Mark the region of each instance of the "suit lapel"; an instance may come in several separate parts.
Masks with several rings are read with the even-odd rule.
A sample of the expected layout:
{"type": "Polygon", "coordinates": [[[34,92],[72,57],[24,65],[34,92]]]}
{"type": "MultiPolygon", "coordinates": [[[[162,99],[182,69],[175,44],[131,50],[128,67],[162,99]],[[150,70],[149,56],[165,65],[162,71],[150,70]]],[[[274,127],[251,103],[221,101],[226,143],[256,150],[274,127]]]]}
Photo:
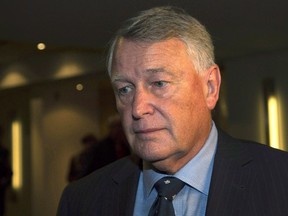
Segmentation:
{"type": "Polygon", "coordinates": [[[232,138],[220,131],[218,131],[218,141],[217,148],[215,156],[212,176],[208,198],[208,201],[206,211],[206,216],[214,216],[219,215],[223,216],[228,215],[239,215],[239,212],[245,211],[245,205],[247,209],[247,198],[248,194],[247,189],[251,184],[254,178],[254,175],[251,168],[253,164],[253,161],[251,153],[247,151],[239,141],[232,138]]]}
{"type": "MultiPolygon", "coordinates": [[[[114,206],[120,211],[117,215],[125,216],[125,215],[129,216],[133,215],[134,206],[137,190],[140,173],[141,170],[139,164],[139,159],[133,156],[132,156],[128,162],[123,167],[113,174],[112,178],[116,185],[116,191],[114,191],[115,196],[117,196],[118,201],[114,203],[118,206],[114,206]]],[[[115,209],[111,209],[114,214],[115,216],[115,209]]]]}

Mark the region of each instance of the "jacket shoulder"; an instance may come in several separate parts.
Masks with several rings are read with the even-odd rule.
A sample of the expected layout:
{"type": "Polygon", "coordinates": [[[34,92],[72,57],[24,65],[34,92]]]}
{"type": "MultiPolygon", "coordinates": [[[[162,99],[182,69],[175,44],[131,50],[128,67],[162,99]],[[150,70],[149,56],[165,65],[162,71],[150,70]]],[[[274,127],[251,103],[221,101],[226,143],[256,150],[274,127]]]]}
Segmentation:
{"type": "Polygon", "coordinates": [[[131,192],[136,189],[140,172],[140,170],[136,160],[132,157],[125,157],[89,174],[89,175],[69,184],[63,191],[58,208],[58,216],[87,215],[105,215],[104,211],[113,211],[114,206],[108,206],[111,205],[116,205],[123,194],[128,193],[127,190],[122,189],[129,187],[134,189],[129,192],[131,192]]]}
{"type": "Polygon", "coordinates": [[[244,154],[249,155],[252,157],[261,159],[262,157],[267,158],[267,157],[272,158],[283,160],[288,160],[288,152],[270,147],[270,146],[253,141],[250,140],[238,139],[231,136],[221,130],[218,130],[218,143],[219,153],[226,155],[228,155],[231,153],[246,153],[244,154]]]}

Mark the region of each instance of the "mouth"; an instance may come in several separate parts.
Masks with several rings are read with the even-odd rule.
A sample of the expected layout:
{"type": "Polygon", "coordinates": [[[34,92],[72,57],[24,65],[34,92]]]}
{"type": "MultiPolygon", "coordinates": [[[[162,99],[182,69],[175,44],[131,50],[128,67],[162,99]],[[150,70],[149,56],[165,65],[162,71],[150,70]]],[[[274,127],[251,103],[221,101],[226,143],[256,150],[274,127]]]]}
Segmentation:
{"type": "Polygon", "coordinates": [[[134,133],[137,134],[149,134],[157,132],[163,130],[162,128],[149,128],[147,129],[140,129],[134,130],[134,133]]]}

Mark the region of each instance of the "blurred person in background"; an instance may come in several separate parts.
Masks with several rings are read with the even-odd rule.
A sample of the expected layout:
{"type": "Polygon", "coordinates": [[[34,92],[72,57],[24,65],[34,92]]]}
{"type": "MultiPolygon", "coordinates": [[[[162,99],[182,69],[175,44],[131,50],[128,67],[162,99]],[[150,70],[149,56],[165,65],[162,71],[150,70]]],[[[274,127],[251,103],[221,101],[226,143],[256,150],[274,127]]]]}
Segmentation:
{"type": "Polygon", "coordinates": [[[0,126],[0,216],[3,216],[5,212],[5,206],[6,190],[11,186],[12,174],[12,170],[10,164],[10,155],[9,151],[5,148],[3,142],[3,138],[4,132],[2,128],[0,126]]]}
{"type": "Polygon", "coordinates": [[[72,157],[70,164],[68,175],[68,181],[71,182],[79,179],[89,174],[95,170],[96,169],[94,161],[95,161],[95,154],[98,143],[98,139],[92,134],[86,134],[81,140],[81,144],[83,148],[82,151],[78,154],[72,157]]]}
{"type": "Polygon", "coordinates": [[[98,169],[110,163],[130,154],[129,144],[128,143],[122,127],[121,120],[119,116],[120,115],[113,115],[108,118],[107,122],[108,126],[108,134],[103,139],[99,141],[98,146],[95,153],[95,160],[94,165],[95,163],[95,168],[98,169]]]}

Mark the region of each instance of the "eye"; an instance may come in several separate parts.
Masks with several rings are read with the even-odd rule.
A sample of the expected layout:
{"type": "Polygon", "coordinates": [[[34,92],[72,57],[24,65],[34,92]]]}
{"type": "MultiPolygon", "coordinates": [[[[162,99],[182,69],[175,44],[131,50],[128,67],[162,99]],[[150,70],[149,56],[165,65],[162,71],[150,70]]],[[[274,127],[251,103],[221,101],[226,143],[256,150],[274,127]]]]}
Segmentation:
{"type": "Polygon", "coordinates": [[[156,87],[161,88],[167,85],[167,82],[165,81],[157,81],[153,83],[156,87]]]}
{"type": "Polygon", "coordinates": [[[132,86],[126,86],[124,87],[123,87],[119,89],[118,88],[118,93],[121,95],[126,95],[132,91],[132,86]]]}

